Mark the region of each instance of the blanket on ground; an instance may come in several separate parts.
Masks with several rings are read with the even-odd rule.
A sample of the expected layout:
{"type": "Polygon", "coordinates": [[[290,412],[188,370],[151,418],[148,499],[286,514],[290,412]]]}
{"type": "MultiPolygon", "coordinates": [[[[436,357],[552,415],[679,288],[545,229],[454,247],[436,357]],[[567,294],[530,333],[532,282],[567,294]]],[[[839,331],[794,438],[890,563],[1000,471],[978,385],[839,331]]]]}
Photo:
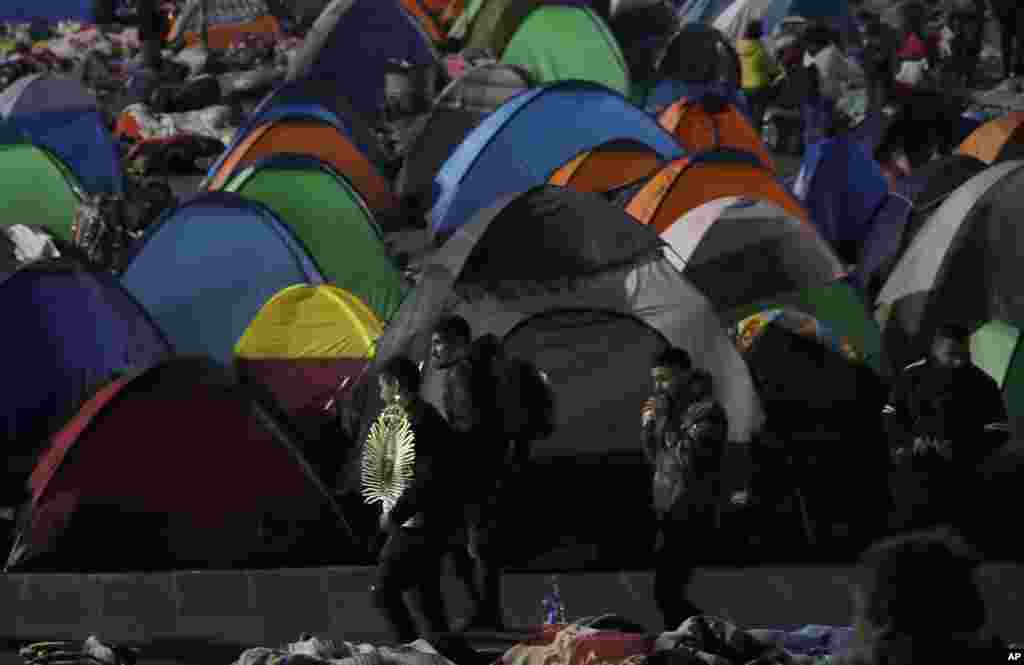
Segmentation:
{"type": "Polygon", "coordinates": [[[418,640],[409,644],[394,647],[327,641],[313,637],[289,645],[283,649],[253,648],[242,653],[234,665],[456,665],[441,655],[426,640],[418,640]]]}

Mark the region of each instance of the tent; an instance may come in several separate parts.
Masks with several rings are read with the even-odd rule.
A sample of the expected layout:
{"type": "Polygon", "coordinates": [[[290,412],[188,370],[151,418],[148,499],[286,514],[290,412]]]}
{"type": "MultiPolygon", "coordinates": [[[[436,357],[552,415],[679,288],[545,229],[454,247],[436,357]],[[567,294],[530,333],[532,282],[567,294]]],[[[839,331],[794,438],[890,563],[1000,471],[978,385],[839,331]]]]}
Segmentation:
{"type": "Polygon", "coordinates": [[[388,256],[381,231],[367,206],[348,180],[317,159],[294,155],[275,155],[259,162],[233,177],[223,189],[267,206],[289,227],[309,250],[325,278],[337,286],[352,292],[370,307],[381,320],[388,321],[400,306],[405,290],[401,273],[388,256]]]}
{"type": "Polygon", "coordinates": [[[231,147],[241,141],[246,133],[266,122],[291,117],[313,117],[332,124],[345,134],[371,162],[379,167],[386,161],[379,139],[370,125],[353,108],[332,81],[301,78],[281,84],[265,97],[251,114],[245,126],[236,134],[231,147]]]}
{"type": "Polygon", "coordinates": [[[605,193],[632,185],[653,175],[661,168],[662,162],[656,151],[644,144],[631,139],[615,139],[590,150],[584,151],[556,170],[548,180],[549,184],[567,187],[583,192],[605,193]]]}
{"type": "Polygon", "coordinates": [[[262,307],[234,347],[235,365],[241,380],[267,386],[279,405],[299,424],[305,425],[308,420],[320,425],[329,411],[325,408],[336,393],[348,394],[363,379],[374,352],[374,345],[383,332],[382,322],[360,299],[349,292],[331,285],[293,285],[279,292],[262,307]],[[344,382],[344,391],[338,390],[344,382]]]}
{"type": "Polygon", "coordinates": [[[95,0],[6,0],[0,8],[0,21],[7,22],[23,22],[44,21],[50,23],[56,23],[63,20],[75,20],[90,23],[96,21],[95,0]]]}
{"type": "Polygon", "coordinates": [[[202,13],[201,6],[205,5],[209,44],[210,48],[224,49],[252,34],[271,34],[280,32],[280,25],[264,0],[247,0],[243,3],[232,0],[189,0],[175,20],[168,35],[168,41],[184,40],[185,45],[194,46],[200,43],[202,13]]]}
{"type": "Polygon", "coordinates": [[[473,215],[504,195],[522,192],[547,181],[553,172],[574,156],[617,137],[635,139],[656,150],[664,160],[681,156],[682,152],[675,140],[652,119],[619,95],[599,85],[583,82],[563,82],[539,87],[519,95],[502,106],[475,129],[444,164],[434,181],[437,194],[429,217],[435,236],[445,237],[469,221],[473,215]],[[585,113],[588,121],[584,123],[576,122],[581,113],[585,113]],[[545,141],[537,141],[539,132],[544,132],[545,141]],[[551,133],[550,127],[559,127],[560,131],[551,133]]]}
{"type": "Polygon", "coordinates": [[[807,208],[811,219],[822,235],[836,250],[843,260],[851,264],[856,261],[873,222],[889,191],[889,185],[879,165],[856,139],[847,134],[809,144],[793,188],[795,194],[807,208]]]}
{"type": "Polygon", "coordinates": [[[275,294],[287,286],[304,283],[320,284],[325,280],[294,233],[266,207],[231,193],[212,192],[199,195],[168,213],[148,231],[144,241],[131,259],[122,276],[123,285],[146,309],[181,354],[208,356],[226,365],[232,361],[232,349],[261,307],[275,294]]]}
{"type": "Polygon", "coordinates": [[[1016,111],[997,119],[992,120],[979,127],[964,140],[957,149],[957,153],[972,156],[988,164],[1024,158],[1024,112],[1016,111]]]}
{"type": "MultiPolygon", "coordinates": [[[[463,40],[466,48],[487,51],[497,57],[501,56],[517,31],[530,14],[537,8],[549,4],[563,4],[558,0],[549,1],[543,0],[470,0],[464,12],[461,20],[467,24],[463,40]]],[[[566,6],[588,6],[584,3],[566,0],[566,6]]],[[[453,29],[453,36],[457,34],[453,29]]]]}
{"type": "Polygon", "coordinates": [[[350,561],[355,548],[341,512],[304,458],[286,427],[218,368],[201,359],[177,359],[116,381],[100,390],[54,438],[29,480],[32,499],[26,527],[21,531],[7,564],[12,570],[78,572],[298,566],[350,561]]]}
{"type": "Polygon", "coordinates": [[[663,77],[687,83],[697,83],[713,81],[721,81],[727,84],[734,90],[739,89],[741,77],[739,57],[732,42],[728,41],[722,33],[710,26],[697,24],[684,25],[669,45],[658,66],[658,71],[663,77]]]}
{"type": "Polygon", "coordinates": [[[734,43],[741,37],[746,26],[752,20],[762,20],[766,34],[770,34],[786,17],[797,16],[810,20],[820,19],[828,21],[833,24],[845,26],[851,19],[851,12],[848,0],[735,0],[713,22],[714,27],[724,33],[728,39],[734,43]]]}
{"type": "Polygon", "coordinates": [[[684,25],[695,24],[710,24],[731,4],[731,0],[684,0],[681,5],[678,11],[681,21],[684,25]]]}
{"type": "Polygon", "coordinates": [[[414,66],[437,66],[437,56],[430,38],[397,0],[334,0],[319,17],[307,35],[300,50],[290,62],[288,80],[303,78],[331,81],[355,109],[368,121],[375,119],[384,105],[385,73],[389,60],[404,61],[414,66]]]}
{"type": "Polygon", "coordinates": [[[318,119],[305,117],[287,117],[262,123],[250,132],[226,155],[217,171],[208,178],[206,187],[210,190],[220,189],[234,174],[265,157],[283,153],[300,154],[319,159],[327,163],[336,171],[348,177],[374,213],[379,213],[386,217],[394,213],[398,204],[387,182],[376,168],[341,130],[335,126],[318,119]]]}
{"type": "Polygon", "coordinates": [[[733,149],[747,152],[757,157],[765,169],[775,172],[775,164],[764,145],[759,133],[735,104],[715,95],[695,100],[684,98],[674,102],[659,114],[659,124],[674,135],[689,154],[722,149],[733,149]]]}
{"type": "Polygon", "coordinates": [[[11,352],[5,362],[2,436],[6,443],[7,472],[24,475],[4,481],[20,484],[30,471],[40,444],[61,427],[77,410],[97,384],[110,378],[115,372],[148,367],[170,356],[171,348],[161,332],[115,278],[106,273],[92,270],[68,260],[53,260],[27,264],[15,272],[0,276],[0,305],[6,313],[5,339],[11,352]]]}
{"type": "Polygon", "coordinates": [[[661,233],[662,238],[675,250],[677,266],[691,283],[709,298],[719,312],[727,312],[743,306],[781,295],[822,286],[844,276],[843,266],[827,244],[805,221],[770,202],[726,196],[707,203],[687,212],[661,233]]]}
{"type": "Polygon", "coordinates": [[[630,72],[621,48],[605,23],[594,11],[580,1],[573,4],[583,6],[546,5],[535,8],[521,24],[502,53],[500,59],[501,63],[523,67],[539,83],[574,80],[589,81],[603,85],[624,95],[630,95],[630,72]],[[573,35],[572,40],[566,40],[564,35],[573,35]]]}
{"type": "Polygon", "coordinates": [[[969,155],[950,155],[932,161],[897,182],[876,215],[862,249],[856,272],[858,282],[871,291],[876,283],[879,289],[897,260],[929,216],[960,186],[988,167],[985,163],[969,155]]]}
{"type": "Polygon", "coordinates": [[[416,20],[421,28],[430,38],[434,44],[441,45],[446,41],[447,37],[442,27],[442,19],[444,11],[443,4],[440,10],[432,8],[420,0],[402,0],[402,5],[406,12],[416,20]]]}
{"type": "Polygon", "coordinates": [[[884,327],[886,345],[896,362],[906,365],[924,355],[936,327],[947,320],[967,322],[979,326],[995,319],[1016,327],[1024,326],[1024,311],[1021,307],[1018,249],[1021,245],[1020,204],[1016,192],[1024,181],[1024,161],[999,163],[976,175],[955,191],[929,219],[917,234],[889,277],[876,301],[877,315],[884,327]]]}
{"type": "Polygon", "coordinates": [[[99,109],[95,96],[73,78],[33,75],[19,79],[0,93],[0,118],[7,124],[58,155],[75,173],[84,189],[91,193],[121,193],[124,186],[119,155],[99,109]]]}
{"type": "MultiPolygon", "coordinates": [[[[697,363],[715,375],[719,395],[729,415],[731,440],[745,442],[760,424],[760,410],[749,374],[709,303],[664,257],[664,245],[657,237],[596,195],[545,185],[500,201],[458,231],[432,258],[421,280],[379,342],[377,359],[383,362],[402,352],[417,362],[428,358],[429,332],[439,316],[451,312],[467,317],[475,335],[491,333],[502,339],[507,354],[530,361],[546,373],[556,394],[558,431],[550,439],[535,443],[531,488],[572,478],[573,501],[589,507],[570,527],[564,521],[530,520],[550,497],[533,491],[516,503],[516,528],[530,529],[531,539],[516,546],[545,548],[572,530],[635,549],[636,516],[645,514],[650,473],[636,446],[636,410],[649,393],[651,356],[669,344],[687,348],[697,363]],[[607,511],[615,503],[630,520],[609,520],[607,511]],[[619,488],[609,498],[608,482],[619,488]]],[[[425,398],[439,400],[439,375],[426,365],[425,398]]]]}
{"type": "Polygon", "coordinates": [[[1002,389],[1007,412],[1011,420],[1011,428],[1014,433],[1019,433],[1024,422],[1024,355],[1021,351],[1020,343],[1022,335],[1020,326],[999,320],[990,320],[976,329],[971,338],[971,352],[973,362],[991,376],[1002,389]]]}
{"type": "Polygon", "coordinates": [[[46,150],[26,142],[14,143],[0,143],[0,168],[4,174],[0,181],[0,200],[4,201],[5,214],[0,222],[3,226],[26,223],[42,226],[66,242],[71,242],[71,229],[80,199],[76,191],[79,187],[76,178],[60,160],[46,150]]]}
{"type": "Polygon", "coordinates": [[[411,142],[395,184],[395,191],[400,197],[417,196],[430,200],[432,193],[433,180],[443,164],[472,130],[476,127],[495,109],[512,97],[530,87],[531,82],[528,74],[520,68],[498,63],[489,63],[473,68],[451,83],[440,93],[427,120],[418,134],[411,142]]]}
{"type": "MultiPolygon", "coordinates": [[[[886,522],[889,505],[889,452],[881,414],[887,398],[887,387],[881,377],[861,360],[861,353],[824,321],[791,307],[758,312],[737,325],[737,343],[755,378],[768,420],[768,430],[775,422],[784,438],[782,455],[791,457],[789,473],[797,477],[814,532],[821,533],[828,525],[841,523],[852,526],[858,538],[874,539],[886,522]]],[[[770,467],[768,460],[756,458],[759,467],[770,467]]],[[[764,457],[764,448],[757,457],[764,457]]]]}
{"type": "Polygon", "coordinates": [[[736,151],[720,150],[673,161],[636,191],[626,203],[626,211],[644,224],[650,224],[657,232],[662,233],[684,214],[708,202],[725,197],[749,197],[771,202],[800,219],[807,220],[809,216],[803,207],[753,155],[736,151]]]}

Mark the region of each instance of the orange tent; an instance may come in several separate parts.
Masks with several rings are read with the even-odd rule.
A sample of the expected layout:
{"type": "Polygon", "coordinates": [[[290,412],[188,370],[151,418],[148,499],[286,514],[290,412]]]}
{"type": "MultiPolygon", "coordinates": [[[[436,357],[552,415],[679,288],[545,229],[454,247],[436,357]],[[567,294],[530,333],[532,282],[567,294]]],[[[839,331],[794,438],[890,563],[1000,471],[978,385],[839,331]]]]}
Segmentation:
{"type": "Polygon", "coordinates": [[[310,119],[285,118],[260,125],[245,137],[224,160],[220,169],[208,182],[207,190],[220,190],[232,173],[272,154],[291,153],[315,157],[327,163],[350,180],[375,214],[387,214],[397,210],[398,202],[385,180],[370,161],[340,132],[328,123],[310,119]]]}
{"type": "MultiPolygon", "coordinates": [[[[209,47],[213,49],[228,49],[233,43],[242,40],[247,34],[272,34],[281,32],[280,26],[276,18],[268,14],[249,22],[233,24],[209,25],[208,30],[209,47]]],[[[193,47],[199,45],[201,37],[199,33],[194,31],[187,31],[183,34],[186,47],[193,47]]],[[[174,25],[168,35],[168,40],[172,41],[178,37],[180,30],[180,26],[174,25]]]]}
{"type": "Polygon", "coordinates": [[[665,109],[659,116],[659,124],[675,136],[689,153],[697,153],[724,148],[743,150],[752,154],[768,169],[775,172],[776,168],[759,134],[739,109],[729,103],[709,107],[702,102],[682,98],[665,109]]]}
{"type": "Polygon", "coordinates": [[[608,142],[590,151],[584,151],[555,171],[548,179],[548,184],[568,187],[581,192],[604,193],[636,183],[656,173],[662,164],[656,151],[641,143],[627,138],[608,142]]]}
{"type": "Polygon", "coordinates": [[[447,37],[441,27],[440,16],[444,9],[444,3],[430,2],[423,0],[402,0],[403,8],[419,22],[421,26],[435,44],[440,44],[446,41],[447,37]],[[434,7],[440,3],[439,9],[434,7]]]}
{"type": "Polygon", "coordinates": [[[988,164],[1024,157],[1024,112],[1017,111],[1001,118],[990,121],[978,128],[965,139],[957,149],[957,153],[972,156],[988,164]]]}
{"type": "Polygon", "coordinates": [[[677,220],[688,212],[708,202],[725,197],[745,197],[771,202],[809,224],[809,214],[802,205],[775,177],[768,169],[758,165],[752,157],[729,152],[712,152],[673,161],[647,182],[632,198],[627,205],[626,212],[643,223],[652,225],[659,234],[663,233],[677,220]]]}

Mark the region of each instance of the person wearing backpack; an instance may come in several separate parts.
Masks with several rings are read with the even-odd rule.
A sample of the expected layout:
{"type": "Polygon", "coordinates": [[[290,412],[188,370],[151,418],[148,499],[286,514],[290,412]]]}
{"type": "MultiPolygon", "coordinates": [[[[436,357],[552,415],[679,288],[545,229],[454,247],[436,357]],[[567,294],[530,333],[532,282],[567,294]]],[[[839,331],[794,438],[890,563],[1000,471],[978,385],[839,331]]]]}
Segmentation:
{"type": "Polygon", "coordinates": [[[719,521],[721,465],[728,433],[728,421],[725,411],[713,396],[713,380],[709,372],[694,370],[689,354],[682,349],[670,348],[654,356],[651,371],[654,393],[642,408],[641,447],[649,463],[654,467],[653,496],[659,527],[659,543],[656,549],[654,591],[656,604],[663,617],[666,631],[676,631],[685,620],[704,613],[690,601],[686,593],[702,553],[714,540],[719,521]]]}
{"type": "Polygon", "coordinates": [[[529,363],[505,357],[499,338],[486,334],[473,342],[470,324],[461,316],[446,316],[435,326],[431,338],[431,357],[434,367],[444,371],[443,412],[459,439],[456,444],[464,450],[467,467],[476,471],[469,479],[466,513],[466,545],[456,547],[453,552],[456,574],[465,586],[473,604],[473,611],[461,629],[503,629],[501,597],[501,546],[497,538],[500,527],[500,504],[510,482],[530,459],[530,442],[549,437],[554,431],[554,400],[544,375],[529,363]]]}

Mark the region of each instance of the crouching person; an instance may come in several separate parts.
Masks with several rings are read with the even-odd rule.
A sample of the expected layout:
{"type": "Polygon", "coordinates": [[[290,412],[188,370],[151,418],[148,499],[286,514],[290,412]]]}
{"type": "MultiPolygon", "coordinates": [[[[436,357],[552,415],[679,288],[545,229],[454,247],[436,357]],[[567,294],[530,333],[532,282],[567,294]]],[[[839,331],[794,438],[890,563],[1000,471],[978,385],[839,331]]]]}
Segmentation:
{"type": "Polygon", "coordinates": [[[403,593],[409,592],[426,624],[426,634],[433,638],[451,632],[441,589],[442,559],[451,547],[451,540],[462,514],[460,508],[453,503],[453,467],[445,453],[450,447],[450,429],[438,411],[419,396],[421,376],[415,364],[404,355],[387,362],[378,375],[382,400],[388,405],[399,405],[408,416],[408,422],[414,436],[414,457],[411,479],[393,507],[382,515],[381,527],[388,537],[380,554],[376,584],[373,589],[374,604],[381,611],[399,643],[409,643],[421,637],[412,614],[403,597],[403,593]]]}

